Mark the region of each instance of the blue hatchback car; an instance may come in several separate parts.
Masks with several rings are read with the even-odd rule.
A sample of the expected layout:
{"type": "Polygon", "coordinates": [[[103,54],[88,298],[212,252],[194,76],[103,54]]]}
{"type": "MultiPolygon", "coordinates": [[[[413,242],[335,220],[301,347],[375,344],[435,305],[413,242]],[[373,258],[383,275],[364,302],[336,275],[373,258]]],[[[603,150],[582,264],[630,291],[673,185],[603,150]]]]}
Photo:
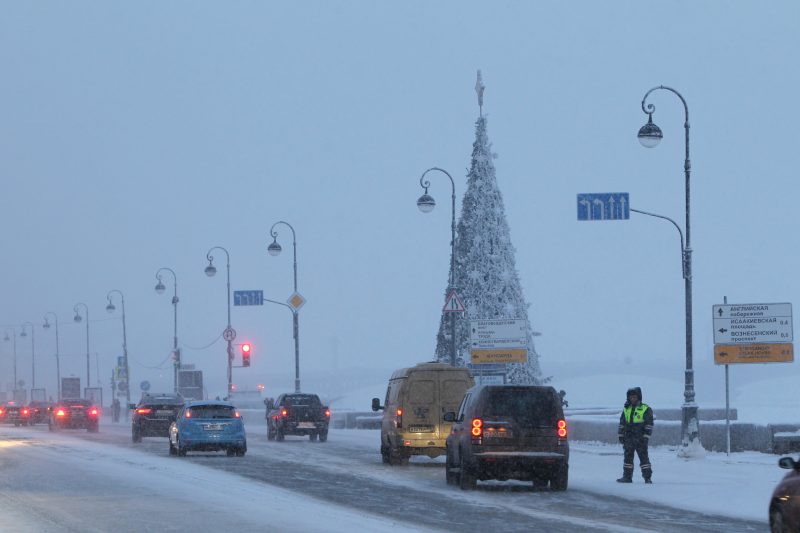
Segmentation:
{"type": "Polygon", "coordinates": [[[171,424],[169,431],[169,455],[185,456],[188,451],[212,451],[225,450],[228,456],[244,456],[247,448],[244,424],[240,414],[232,403],[221,401],[192,401],[186,403],[177,416],[176,421],[171,424]]]}

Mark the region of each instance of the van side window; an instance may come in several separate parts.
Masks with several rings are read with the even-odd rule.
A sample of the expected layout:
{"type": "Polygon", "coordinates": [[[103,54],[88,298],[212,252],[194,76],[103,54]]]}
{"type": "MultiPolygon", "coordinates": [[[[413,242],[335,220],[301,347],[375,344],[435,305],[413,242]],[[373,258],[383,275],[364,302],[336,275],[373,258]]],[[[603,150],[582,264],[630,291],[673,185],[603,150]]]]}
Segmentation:
{"type": "Polygon", "coordinates": [[[469,394],[466,394],[462,401],[458,411],[457,419],[460,420],[464,417],[466,409],[471,397],[471,393],[467,393],[469,394]]]}
{"type": "Polygon", "coordinates": [[[390,384],[387,388],[386,396],[385,399],[384,404],[385,406],[389,405],[389,402],[392,388],[390,384]]]}

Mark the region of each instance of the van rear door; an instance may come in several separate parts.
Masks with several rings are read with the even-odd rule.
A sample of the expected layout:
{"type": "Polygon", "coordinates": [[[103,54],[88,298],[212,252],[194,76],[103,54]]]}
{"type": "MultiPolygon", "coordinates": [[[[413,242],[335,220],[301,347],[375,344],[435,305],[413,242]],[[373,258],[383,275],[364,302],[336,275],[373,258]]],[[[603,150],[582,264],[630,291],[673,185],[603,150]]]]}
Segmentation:
{"type": "Polygon", "coordinates": [[[407,405],[403,415],[404,428],[411,433],[423,433],[430,434],[435,432],[439,414],[436,409],[437,395],[437,383],[434,376],[427,376],[422,377],[418,375],[408,381],[407,405]]]}
{"type": "Polygon", "coordinates": [[[440,402],[441,408],[439,414],[439,422],[438,426],[440,434],[438,437],[444,439],[449,435],[453,424],[443,420],[443,415],[448,412],[457,412],[467,390],[473,385],[472,381],[467,378],[466,374],[459,376],[454,376],[450,373],[442,372],[440,386],[440,402]]]}

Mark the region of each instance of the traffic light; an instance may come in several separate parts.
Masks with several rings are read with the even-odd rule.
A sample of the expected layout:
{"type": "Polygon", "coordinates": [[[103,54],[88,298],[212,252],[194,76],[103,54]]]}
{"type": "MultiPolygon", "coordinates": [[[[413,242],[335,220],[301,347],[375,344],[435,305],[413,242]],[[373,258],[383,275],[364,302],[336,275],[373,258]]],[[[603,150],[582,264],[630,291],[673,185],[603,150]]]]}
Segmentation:
{"type": "Polygon", "coordinates": [[[242,367],[249,367],[250,365],[251,346],[248,342],[241,345],[242,359],[242,367]]]}

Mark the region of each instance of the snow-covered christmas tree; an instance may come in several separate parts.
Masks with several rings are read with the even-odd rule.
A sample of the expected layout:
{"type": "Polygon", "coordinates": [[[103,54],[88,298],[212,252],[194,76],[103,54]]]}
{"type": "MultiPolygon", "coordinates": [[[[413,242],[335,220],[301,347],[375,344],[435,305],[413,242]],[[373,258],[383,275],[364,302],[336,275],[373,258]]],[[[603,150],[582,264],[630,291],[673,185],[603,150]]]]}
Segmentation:
{"type": "MultiPolygon", "coordinates": [[[[498,186],[493,163],[494,155],[487,135],[486,120],[482,112],[484,88],[479,70],[476,87],[481,112],[476,124],[476,136],[473,146],[471,165],[468,175],[467,190],[463,197],[455,248],[455,287],[468,312],[459,316],[456,321],[457,366],[464,366],[470,356],[469,319],[524,319],[528,326],[528,362],[507,365],[507,382],[519,384],[540,384],[544,382],[533,342],[527,304],[523,294],[515,261],[515,249],[512,245],[501,193],[498,186]]],[[[438,361],[449,363],[451,359],[450,318],[443,315],[437,337],[436,357],[438,361]]]]}

